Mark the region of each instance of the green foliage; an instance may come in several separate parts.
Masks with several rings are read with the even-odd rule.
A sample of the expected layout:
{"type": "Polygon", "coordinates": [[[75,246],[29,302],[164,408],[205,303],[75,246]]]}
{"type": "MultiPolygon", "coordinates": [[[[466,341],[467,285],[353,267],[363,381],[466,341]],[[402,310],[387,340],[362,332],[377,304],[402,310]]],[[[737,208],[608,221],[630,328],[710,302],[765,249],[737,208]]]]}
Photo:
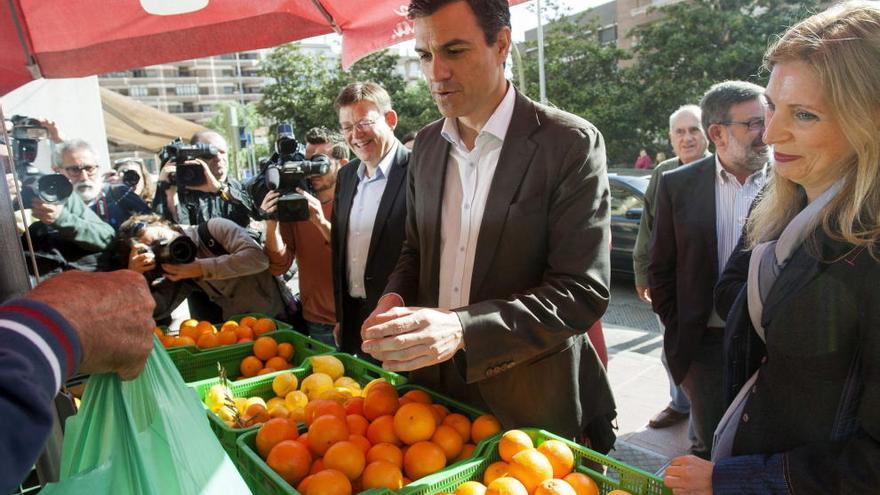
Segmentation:
{"type": "Polygon", "coordinates": [[[318,126],[338,129],[338,118],[334,106],[335,98],[347,84],[358,81],[373,81],[381,85],[388,91],[399,118],[396,134],[400,136],[412,130],[416,130],[440,117],[424,82],[408,86],[402,76],[395,71],[397,58],[386,51],[376,52],[358,61],[347,71],[342,70],[340,63],[323,58],[312,58],[302,53],[296,45],[290,44],[276,49],[263,64],[261,75],[273,78],[275,82],[263,88],[264,97],[257,108],[259,113],[275,123],[284,120],[293,121],[299,138],[308,129],[318,126]]]}
{"type": "Polygon", "coordinates": [[[256,104],[250,103],[244,105],[236,102],[224,102],[217,105],[218,113],[205,125],[224,136],[229,146],[228,155],[230,169],[229,174],[234,177],[238,178],[242,177],[243,170],[248,168],[251,153],[257,157],[270,155],[267,145],[252,145],[252,149],[238,149],[237,143],[239,139],[238,130],[232,127],[232,120],[231,113],[235,111],[238,126],[245,126],[251,133],[255,129],[266,125],[265,120],[258,112],[256,104]]]}

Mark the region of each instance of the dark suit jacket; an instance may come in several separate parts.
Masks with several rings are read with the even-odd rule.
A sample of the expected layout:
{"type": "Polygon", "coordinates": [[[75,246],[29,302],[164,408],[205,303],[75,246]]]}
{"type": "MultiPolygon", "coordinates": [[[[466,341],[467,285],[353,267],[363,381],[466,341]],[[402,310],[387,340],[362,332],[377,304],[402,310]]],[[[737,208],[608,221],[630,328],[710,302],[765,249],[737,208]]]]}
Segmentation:
{"type": "MultiPolygon", "coordinates": [[[[374,308],[383,292],[389,276],[397,261],[405,234],[406,204],[405,182],[411,152],[398,143],[385,188],[378,210],[371,237],[364,278],[367,308],[374,308]]],[[[347,352],[360,352],[360,330],[363,320],[343,310],[343,301],[348,292],[347,269],[348,250],[347,242],[350,212],[357,189],[358,180],[357,170],[361,162],[357,158],[341,168],[338,173],[331,222],[331,238],[334,294],[337,319],[341,327],[343,349],[347,352]]]]}
{"type": "MultiPolygon", "coordinates": [[[[488,407],[506,429],[533,424],[570,437],[582,432],[595,419],[613,443],[613,437],[608,424],[616,409],[604,371],[584,332],[605,312],[609,295],[609,196],[603,139],[595,127],[578,117],[539,105],[517,93],[514,110],[485,207],[477,245],[470,294],[471,305],[454,309],[463,325],[465,349],[449,361],[410,373],[412,379],[458,398],[488,407]]],[[[399,261],[385,291],[399,293],[407,305],[437,307],[441,245],[441,210],[445,173],[451,145],[441,135],[442,120],[425,127],[417,136],[408,182],[407,238],[399,261]]]]}
{"type": "MultiPolygon", "coordinates": [[[[880,483],[880,297],[876,284],[880,277],[880,263],[864,249],[830,239],[820,232],[814,245],[810,238],[792,257],[769,292],[762,315],[766,344],[755,334],[748,312],[746,285],[734,301],[727,323],[726,333],[742,342],[725,355],[726,374],[741,384],[759,367],[761,373],[750,395],[734,440],[733,457],[716,465],[713,480],[715,493],[769,493],[768,487],[778,487],[783,493],[876,493],[880,483]],[[766,359],[753,360],[742,352],[766,354],[766,359]],[[741,364],[730,368],[734,360],[741,364]]],[[[725,268],[725,278],[741,278],[743,267],[747,271],[748,256],[743,256],[725,268]]]]}
{"type": "Polygon", "coordinates": [[[718,275],[715,192],[715,154],[694,163],[663,174],[658,187],[656,213],[651,245],[651,262],[649,266],[649,281],[653,308],[665,326],[664,348],[671,373],[676,383],[681,383],[703,338],[713,307],[713,291],[718,275]]]}

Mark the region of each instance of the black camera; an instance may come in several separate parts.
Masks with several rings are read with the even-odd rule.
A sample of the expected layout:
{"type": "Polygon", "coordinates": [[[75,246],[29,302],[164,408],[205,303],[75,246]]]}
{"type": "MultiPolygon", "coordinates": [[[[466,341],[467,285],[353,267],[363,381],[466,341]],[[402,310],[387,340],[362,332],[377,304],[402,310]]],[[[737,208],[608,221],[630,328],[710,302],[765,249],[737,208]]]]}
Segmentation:
{"type": "Polygon", "coordinates": [[[277,126],[276,152],[269,161],[265,169],[265,179],[266,187],[270,190],[277,190],[281,196],[278,201],[275,219],[286,222],[307,220],[310,216],[308,204],[308,200],[302,195],[296,192],[296,189],[310,190],[309,178],[327,174],[330,170],[330,160],[324,155],[314,155],[311,160],[306,160],[295,138],[291,124],[283,122],[277,126]]]}
{"type": "Polygon", "coordinates": [[[198,164],[188,164],[184,162],[198,159],[209,160],[219,155],[218,147],[209,144],[199,143],[190,145],[185,143],[178,137],[160,150],[159,157],[163,166],[170,161],[176,163],[176,173],[171,174],[170,180],[179,186],[187,187],[198,186],[206,183],[207,179],[203,167],[198,164]]]}
{"type": "Polygon", "coordinates": [[[197,252],[197,246],[189,237],[182,235],[170,241],[166,240],[160,240],[155,242],[150,245],[150,249],[154,254],[157,266],[164,264],[185,264],[193,262],[196,258],[197,252]]]}
{"type": "Polygon", "coordinates": [[[33,118],[18,115],[14,115],[10,119],[13,125],[11,133],[14,162],[19,178],[23,181],[43,174],[32,164],[37,158],[39,141],[48,138],[48,130],[41,125],[39,121],[33,118]]]}
{"type": "Polygon", "coordinates": [[[132,170],[126,170],[122,176],[122,183],[129,187],[133,189],[137,186],[141,179],[140,175],[136,171],[132,170]]]}
{"type": "Polygon", "coordinates": [[[21,198],[22,208],[27,209],[32,208],[34,199],[38,199],[42,202],[48,204],[59,204],[64,203],[73,191],[73,187],[69,180],[62,174],[45,174],[47,175],[33,176],[25,178],[22,183],[21,198]]]}

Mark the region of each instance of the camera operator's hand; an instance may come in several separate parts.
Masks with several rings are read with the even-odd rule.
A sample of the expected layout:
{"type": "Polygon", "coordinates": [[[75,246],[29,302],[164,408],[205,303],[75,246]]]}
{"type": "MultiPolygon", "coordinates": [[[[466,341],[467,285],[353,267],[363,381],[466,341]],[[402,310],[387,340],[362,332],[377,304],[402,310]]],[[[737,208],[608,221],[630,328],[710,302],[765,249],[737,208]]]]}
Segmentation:
{"type": "MultiPolygon", "coordinates": [[[[272,215],[276,213],[278,200],[281,194],[276,191],[268,191],[263,200],[260,207],[262,211],[266,214],[272,215]]],[[[276,221],[271,219],[267,221],[276,221]]]]}
{"type": "Polygon", "coordinates": [[[330,239],[331,224],[326,218],[324,214],[321,202],[317,198],[301,188],[297,188],[296,191],[305,197],[308,202],[310,214],[309,221],[317,227],[325,238],[328,242],[330,239]]]}
{"type": "Polygon", "coordinates": [[[40,119],[39,121],[42,126],[46,128],[50,139],[54,144],[62,143],[64,139],[59,130],[55,121],[48,119],[40,119]]]}
{"type": "Polygon", "coordinates": [[[200,159],[196,159],[185,163],[192,165],[201,165],[203,168],[203,173],[206,180],[204,183],[197,186],[186,186],[187,189],[209,193],[216,193],[220,191],[222,184],[214,175],[205,161],[200,159]]]}
{"type": "Polygon", "coordinates": [[[31,212],[33,216],[46,225],[52,225],[58,220],[64,208],[64,204],[50,204],[44,203],[37,198],[34,198],[31,212]]]}
{"type": "Polygon", "coordinates": [[[141,274],[147,273],[155,268],[155,255],[145,244],[139,243],[135,243],[132,247],[129,256],[128,269],[141,274]]]}
{"type": "Polygon", "coordinates": [[[14,175],[11,173],[5,173],[6,179],[7,189],[9,192],[11,201],[14,205],[17,201],[17,195],[14,175]]]}
{"type": "Polygon", "coordinates": [[[164,182],[168,184],[167,189],[169,191],[176,191],[176,184],[171,180],[171,176],[177,172],[175,163],[170,161],[161,168],[158,178],[158,182],[164,182]]]}
{"type": "Polygon", "coordinates": [[[172,281],[177,281],[185,279],[194,279],[201,278],[204,274],[201,265],[197,262],[193,262],[186,264],[170,264],[166,263],[161,265],[163,270],[165,273],[165,278],[172,281]]]}

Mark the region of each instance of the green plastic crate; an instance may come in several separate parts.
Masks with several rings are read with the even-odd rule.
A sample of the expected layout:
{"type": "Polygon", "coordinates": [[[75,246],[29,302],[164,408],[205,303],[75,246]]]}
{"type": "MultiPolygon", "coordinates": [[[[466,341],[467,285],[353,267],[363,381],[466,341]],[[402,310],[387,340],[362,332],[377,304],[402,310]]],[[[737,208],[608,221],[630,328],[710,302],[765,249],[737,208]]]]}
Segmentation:
{"type": "MultiPolygon", "coordinates": [[[[625,464],[544,430],[533,428],[519,428],[531,437],[536,447],[547,440],[554,439],[566,443],[574,453],[576,470],[590,476],[599,486],[602,495],[616,489],[624,490],[634,495],[671,495],[672,491],[663,484],[662,479],[639,469],[625,464]],[[604,467],[603,473],[598,472],[585,464],[586,460],[604,467]]],[[[487,448],[482,451],[480,458],[458,464],[434,474],[415,481],[397,492],[403,495],[430,495],[443,492],[452,493],[461,483],[471,480],[482,481],[483,473],[490,464],[499,460],[498,445],[501,435],[500,433],[485,441],[487,448]]]]}
{"type": "MultiPolygon", "coordinates": [[[[189,383],[217,377],[217,363],[221,364],[226,370],[228,379],[233,380],[240,376],[240,364],[243,359],[252,354],[253,342],[240,344],[199,351],[195,350],[190,347],[176,348],[177,352],[169,353],[169,357],[179,371],[185,382],[189,383]]],[[[326,353],[334,350],[327,345],[292,330],[283,330],[264,335],[273,337],[279,344],[285,342],[293,344],[295,352],[290,364],[297,366],[306,358],[313,355],[326,353]]]]}

